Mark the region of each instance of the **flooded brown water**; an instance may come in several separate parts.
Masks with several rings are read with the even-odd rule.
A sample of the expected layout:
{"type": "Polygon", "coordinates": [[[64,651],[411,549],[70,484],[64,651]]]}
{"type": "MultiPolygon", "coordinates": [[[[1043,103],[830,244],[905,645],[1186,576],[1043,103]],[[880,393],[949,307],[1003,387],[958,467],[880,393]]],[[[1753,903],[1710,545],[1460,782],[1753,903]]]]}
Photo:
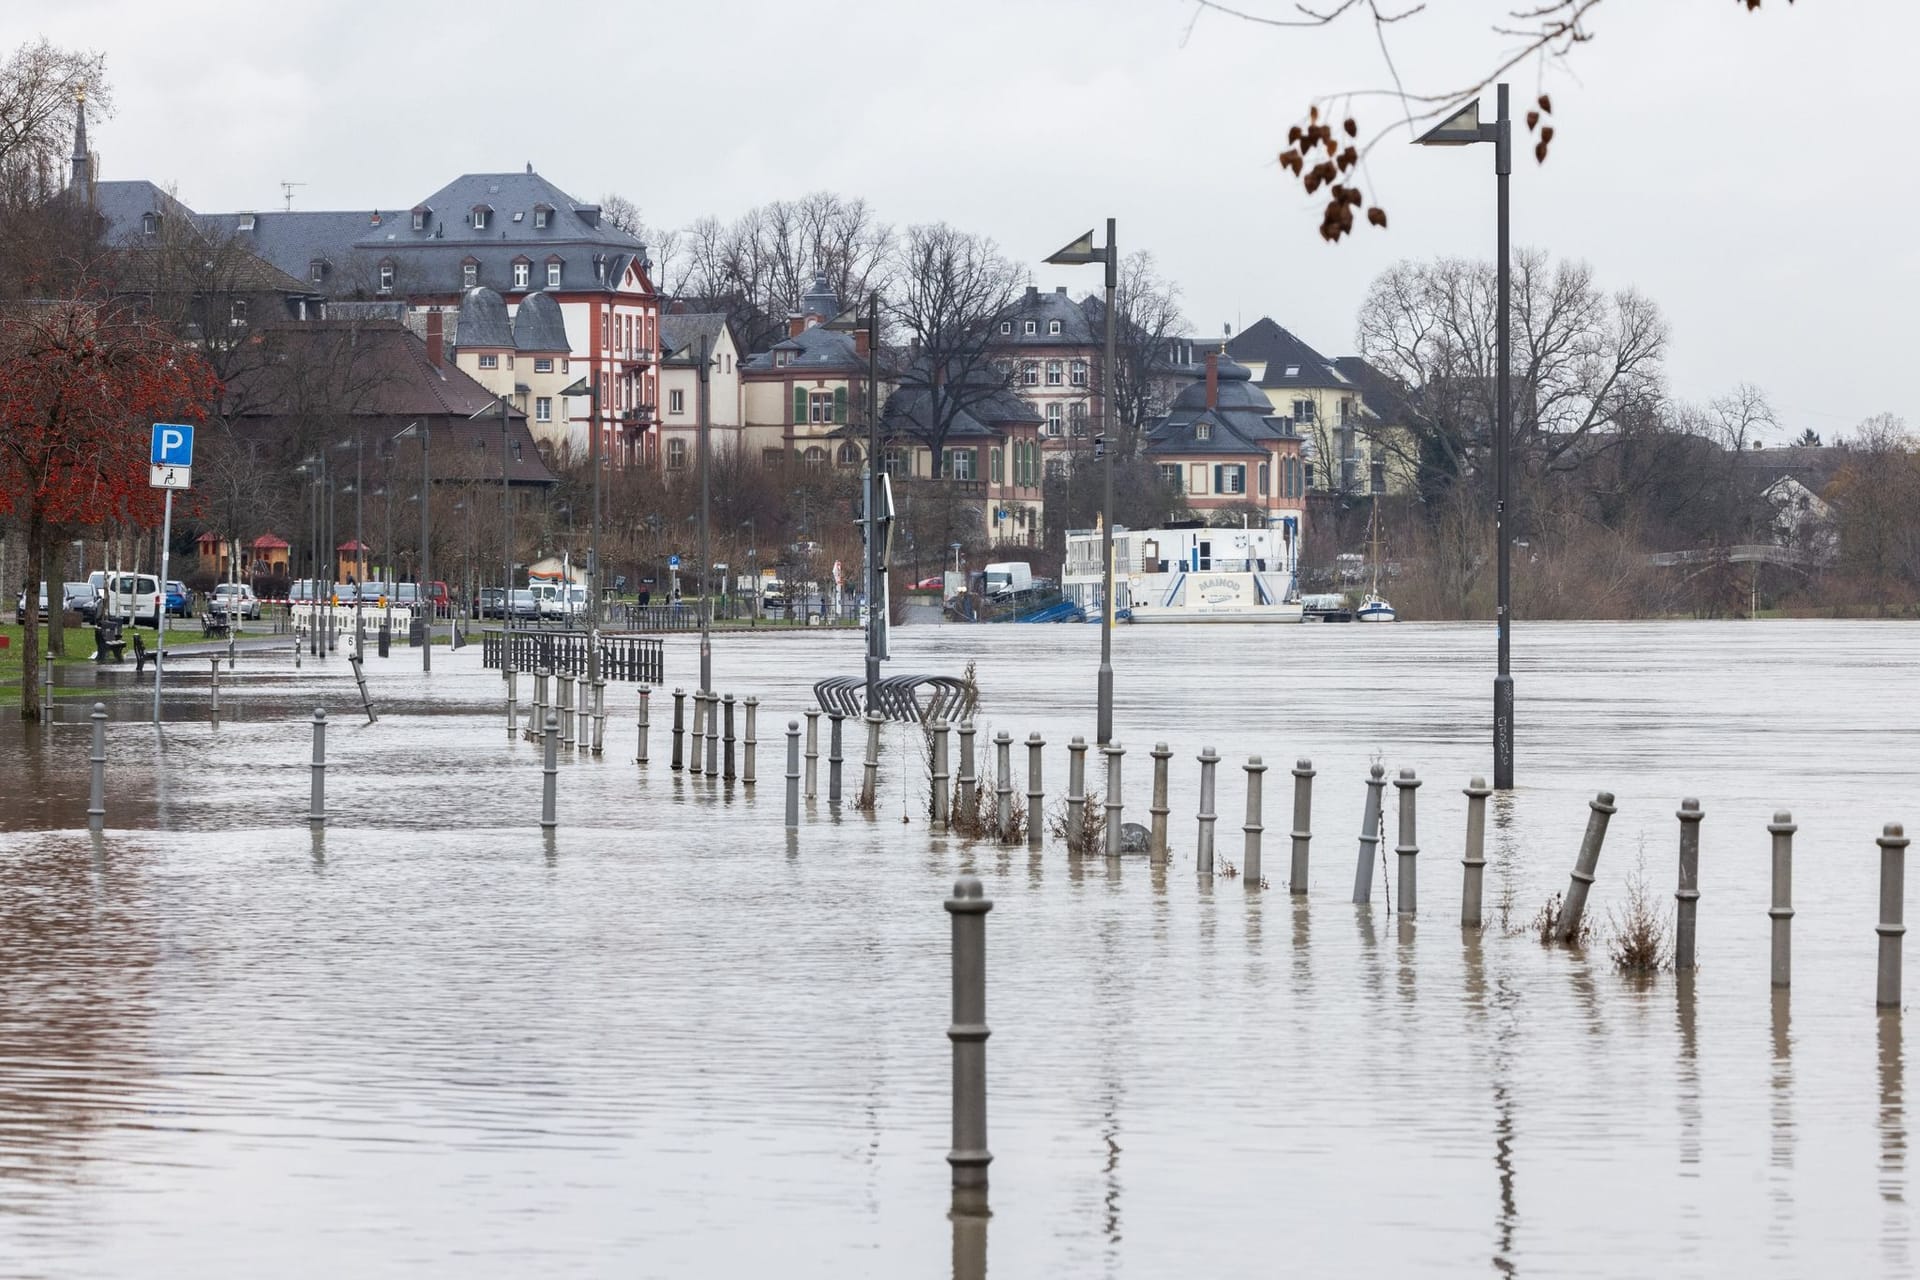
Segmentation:
{"type": "MultiPolygon", "coordinates": [[[[1037,855],[928,834],[919,753],[889,726],[879,815],[832,814],[822,799],[790,847],[781,826],[782,730],[815,678],[858,670],[858,636],[717,637],[717,684],[762,699],[757,796],[668,770],[669,698],[655,697],[652,766],[635,767],[633,690],[612,690],[608,755],[563,761],[559,834],[541,839],[537,747],[505,736],[500,681],[471,650],[369,662],[381,722],[364,725],[345,662],[252,657],[222,683],[223,722],[206,723],[204,666],[188,668],[157,736],[135,690],[115,701],[106,837],[88,838],[84,723],[0,730],[0,1275],[943,1276],[957,1271],[948,1215],[948,919],[939,905],[959,872],[981,875],[996,905],[988,919],[992,1185],[986,1268],[993,1275],[1911,1275],[1914,1256],[1902,1027],[1873,1007],[1878,830],[1920,820],[1920,631],[1890,623],[1537,625],[1516,640],[1520,788],[1490,811],[1486,932],[1457,928],[1466,779],[1488,770],[1491,632],[1468,626],[1123,628],[1115,646],[1129,819],[1145,822],[1153,740],[1173,746],[1173,864],[1037,855]],[[1636,865],[1670,908],[1680,797],[1702,800],[1701,972],[1689,982],[1616,976],[1604,950],[1546,951],[1520,930],[1567,876],[1594,791],[1618,794],[1592,905],[1603,925],[1636,865]],[[1414,923],[1349,904],[1366,768],[1419,772],[1421,914],[1414,923]],[[1266,759],[1266,891],[1194,874],[1195,753],[1221,751],[1219,850],[1239,863],[1245,757],[1266,759]],[[1767,987],[1767,819],[1783,806],[1798,820],[1794,989],[1777,1001],[1767,987]],[[1291,762],[1317,765],[1310,895],[1284,892],[1291,762]],[[307,830],[308,714],[321,703],[331,715],[328,828],[307,830]]],[[[1064,793],[1067,736],[1092,733],[1092,627],[903,628],[890,670],[954,674],[976,657],[987,729],[1045,735],[1049,793],[1064,793]]],[[[668,641],[669,683],[693,684],[694,641],[668,641]]]]}

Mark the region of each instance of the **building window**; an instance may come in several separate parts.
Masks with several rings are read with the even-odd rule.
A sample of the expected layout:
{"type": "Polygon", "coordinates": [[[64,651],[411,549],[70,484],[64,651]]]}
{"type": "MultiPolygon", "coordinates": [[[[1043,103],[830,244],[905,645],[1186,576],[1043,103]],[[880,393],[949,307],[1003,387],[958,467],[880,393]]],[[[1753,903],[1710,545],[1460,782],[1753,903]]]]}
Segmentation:
{"type": "Polygon", "coordinates": [[[391,293],[394,288],[395,269],[393,263],[380,263],[378,270],[378,290],[382,293],[391,293]]]}
{"type": "Polygon", "coordinates": [[[1088,382],[1088,363],[1083,360],[1074,360],[1071,365],[1070,377],[1072,385],[1076,387],[1085,387],[1088,382]]]}
{"type": "Polygon", "coordinates": [[[561,273],[562,265],[559,261],[547,262],[546,273],[547,288],[558,288],[561,283],[561,273]]]}
{"type": "Polygon", "coordinates": [[[826,454],[824,448],[817,446],[810,446],[804,451],[804,461],[808,467],[819,467],[825,464],[826,454]]]}
{"type": "Polygon", "coordinates": [[[1083,437],[1087,434],[1088,414],[1086,402],[1075,402],[1069,408],[1069,417],[1072,437],[1083,437]]]}
{"type": "Polygon", "coordinates": [[[463,286],[470,289],[477,285],[477,263],[465,263],[462,267],[463,286]]]}
{"type": "Polygon", "coordinates": [[[999,323],[998,330],[1001,335],[1011,335],[1011,322],[1004,320],[999,323]]]}
{"type": "Polygon", "coordinates": [[[1062,407],[1059,403],[1055,402],[1046,405],[1046,434],[1050,437],[1059,437],[1062,433],[1062,407]]]}
{"type": "Polygon", "coordinates": [[[944,451],[945,472],[952,480],[976,480],[977,456],[977,449],[949,449],[944,451]]]}
{"type": "Polygon", "coordinates": [[[246,328],[248,315],[248,302],[243,299],[235,299],[230,302],[230,315],[229,320],[230,328],[237,329],[246,328]]]}
{"type": "Polygon", "coordinates": [[[513,288],[518,289],[526,289],[530,282],[530,264],[523,261],[516,261],[513,265],[513,288]]]}
{"type": "Polygon", "coordinates": [[[472,224],[475,230],[487,230],[491,210],[485,206],[479,206],[472,211],[472,224]]]}
{"type": "Polygon", "coordinates": [[[548,423],[552,421],[552,399],[548,397],[537,397],[535,403],[535,418],[537,422],[548,423]]]}
{"type": "Polygon", "coordinates": [[[776,469],[782,465],[786,457],[785,450],[778,448],[763,448],[763,466],[768,469],[776,469]]]}
{"type": "Polygon", "coordinates": [[[1051,360],[1046,363],[1046,385],[1050,387],[1058,387],[1063,385],[1063,366],[1061,361],[1051,360]]]}
{"type": "Polygon", "coordinates": [[[882,466],[883,471],[890,476],[901,477],[910,474],[910,467],[903,449],[896,446],[889,446],[883,451],[882,466]]]}
{"type": "Polygon", "coordinates": [[[829,391],[815,391],[810,395],[809,422],[816,424],[828,424],[834,421],[834,412],[835,394],[829,391]]]}
{"type": "Polygon", "coordinates": [[[1049,335],[1054,336],[1059,336],[1062,332],[1062,323],[1057,319],[1049,320],[1048,331],[1049,335]]]}
{"type": "Polygon", "coordinates": [[[1023,322],[1023,336],[1034,336],[1037,331],[1037,326],[1035,320],[1027,320],[1023,322]]]}
{"type": "Polygon", "coordinates": [[[426,209],[414,209],[412,213],[411,223],[413,231],[421,231],[425,229],[425,225],[427,213],[426,209]]]}
{"type": "Polygon", "coordinates": [[[795,424],[805,424],[808,420],[809,397],[806,388],[795,386],[792,392],[792,419],[795,424]]]}
{"type": "Polygon", "coordinates": [[[1296,420],[1310,422],[1315,419],[1315,411],[1314,402],[1310,399],[1294,399],[1293,404],[1293,415],[1296,420]]]}
{"type": "Polygon", "coordinates": [[[1245,465],[1229,464],[1216,464],[1214,468],[1214,489],[1217,494],[1243,494],[1245,490],[1245,465]]]}
{"type": "Polygon", "coordinates": [[[1035,386],[1039,384],[1039,368],[1037,362],[1031,361],[1024,361],[1021,366],[1021,380],[1023,385],[1030,386],[1035,386]]]}
{"type": "Polygon", "coordinates": [[[861,461],[861,453],[859,447],[851,442],[842,444],[837,451],[836,456],[837,464],[844,467],[857,466],[861,461]]]}
{"type": "Polygon", "coordinates": [[[551,357],[545,358],[535,358],[534,369],[536,373],[540,373],[549,374],[553,372],[553,361],[551,357]]]}
{"type": "Polygon", "coordinates": [[[774,352],[774,363],[776,367],[784,367],[790,365],[792,352],[783,350],[774,352]]]}
{"type": "Polygon", "coordinates": [[[142,233],[149,236],[155,234],[157,226],[157,216],[152,213],[144,213],[142,217],[142,233]]]}
{"type": "Polygon", "coordinates": [[[498,356],[494,354],[482,354],[478,356],[478,367],[482,369],[496,369],[498,366],[498,356]]]}
{"type": "Polygon", "coordinates": [[[667,448],[667,469],[672,470],[684,470],[687,464],[688,445],[685,439],[678,437],[668,439],[667,448]]]}
{"type": "Polygon", "coordinates": [[[321,259],[315,259],[310,262],[309,271],[310,282],[317,285],[322,283],[325,272],[325,262],[321,259]]]}
{"type": "Polygon", "coordinates": [[[685,410],[685,394],[683,389],[672,389],[669,394],[669,412],[676,415],[684,414],[685,410]]]}
{"type": "Polygon", "coordinates": [[[1204,421],[1196,423],[1194,429],[1194,438],[1198,441],[1207,441],[1211,439],[1212,433],[1212,423],[1204,421]]]}
{"type": "Polygon", "coordinates": [[[1258,465],[1257,476],[1258,493],[1264,496],[1269,494],[1270,478],[1270,464],[1262,463],[1258,465]]]}
{"type": "Polygon", "coordinates": [[[548,225],[550,211],[545,205],[535,206],[534,215],[534,229],[545,229],[548,225]]]}
{"type": "Polygon", "coordinates": [[[1004,454],[1002,448],[994,447],[989,450],[989,477],[993,483],[1000,484],[1004,482],[1004,454]]]}
{"type": "Polygon", "coordinates": [[[1339,403],[1339,421],[1343,426],[1347,423],[1352,411],[1352,397],[1343,397],[1339,403]]]}
{"type": "Polygon", "coordinates": [[[1179,485],[1181,477],[1181,466],[1177,463],[1164,463],[1159,465],[1159,473],[1163,482],[1171,487],[1179,485]]]}

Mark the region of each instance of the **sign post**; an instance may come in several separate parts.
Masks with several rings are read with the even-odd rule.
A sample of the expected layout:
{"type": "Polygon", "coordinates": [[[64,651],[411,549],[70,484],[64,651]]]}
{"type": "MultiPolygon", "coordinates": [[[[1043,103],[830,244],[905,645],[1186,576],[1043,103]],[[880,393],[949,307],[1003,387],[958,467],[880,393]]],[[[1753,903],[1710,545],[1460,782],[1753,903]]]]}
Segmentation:
{"type": "Polygon", "coordinates": [[[189,489],[195,427],[185,424],[153,423],[150,458],[150,486],[165,490],[165,499],[156,616],[155,675],[153,714],[156,727],[160,724],[167,612],[166,605],[174,490],[189,489]]]}

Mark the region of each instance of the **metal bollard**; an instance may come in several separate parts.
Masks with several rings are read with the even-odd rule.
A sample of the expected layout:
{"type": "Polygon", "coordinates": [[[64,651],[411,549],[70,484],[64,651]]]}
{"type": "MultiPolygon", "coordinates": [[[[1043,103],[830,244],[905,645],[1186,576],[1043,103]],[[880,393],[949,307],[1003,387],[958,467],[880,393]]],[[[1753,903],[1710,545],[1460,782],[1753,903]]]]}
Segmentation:
{"type": "Polygon", "coordinates": [[[1699,826],[1704,816],[1697,798],[1684,798],[1676,815],[1680,821],[1678,888],[1676,894],[1675,972],[1689,972],[1697,968],[1697,922],[1699,859],[1699,826]]]}
{"type": "Polygon", "coordinates": [[[549,704],[550,697],[549,692],[550,685],[549,672],[544,668],[536,668],[534,672],[534,691],[532,709],[528,731],[530,736],[537,737],[541,730],[549,704]]]}
{"type": "Polygon", "coordinates": [[[1200,782],[1196,860],[1197,874],[1209,876],[1214,873],[1215,771],[1220,758],[1211,745],[1203,747],[1198,757],[1201,771],[1200,782]]]}
{"type": "MultiPolygon", "coordinates": [[[[54,699],[54,657],[49,654],[43,660],[43,690],[41,708],[41,719],[43,727],[50,726],[53,717],[54,699]]],[[[155,658],[157,670],[159,665],[159,659],[155,658]]]]}
{"type": "Polygon", "coordinates": [[[829,722],[828,799],[830,804],[837,805],[841,802],[842,790],[843,743],[843,729],[844,713],[830,709],[827,713],[829,722]]]}
{"type": "Polygon", "coordinates": [[[935,716],[930,725],[931,742],[930,746],[931,766],[930,828],[935,833],[945,833],[949,825],[949,800],[948,723],[944,718],[935,716]]]}
{"type": "Polygon", "coordinates": [[[325,823],[324,795],[326,714],[323,708],[316,708],[312,716],[312,754],[309,822],[314,826],[325,823]]]}
{"type": "Polygon", "coordinates": [[[799,739],[799,722],[791,719],[787,727],[786,790],[785,825],[787,830],[796,831],[799,826],[800,772],[799,739]]]}
{"type": "Polygon", "coordinates": [[[1567,894],[1552,934],[1556,942],[1569,943],[1577,936],[1610,816],[1616,811],[1612,793],[1602,791],[1589,805],[1591,811],[1567,894]]]}
{"type": "Polygon", "coordinates": [[[962,719],[958,731],[959,753],[958,769],[959,811],[954,817],[964,831],[971,831],[977,819],[977,797],[978,781],[975,766],[974,740],[975,730],[971,719],[962,719]]]}
{"type": "Polygon", "coordinates": [[[358,653],[350,653],[349,658],[363,703],[363,709],[369,724],[377,722],[377,715],[372,707],[364,673],[362,661],[358,653]]]}
{"type": "Polygon", "coordinates": [[[544,723],[544,745],[541,828],[550,830],[558,824],[556,818],[559,730],[559,717],[553,710],[548,710],[544,723]]]}
{"type": "Polygon", "coordinates": [[[725,781],[731,782],[737,779],[736,760],[735,712],[735,696],[729,693],[723,696],[723,715],[724,747],[722,776],[725,781]]]}
{"type": "Polygon", "coordinates": [[[948,1156],[954,1190],[984,1199],[992,1157],[987,1147],[986,1042],[990,1033],[985,1021],[985,916],[992,907],[978,878],[970,875],[957,879],[953,894],[943,905],[952,918],[952,1022],[948,1034],[952,1047],[953,1146],[948,1156]]]}
{"type": "Polygon", "coordinates": [[[707,702],[706,717],[706,752],[705,769],[709,781],[719,778],[719,763],[720,727],[719,723],[720,699],[717,693],[708,691],[706,695],[707,702]]]}
{"type": "Polygon", "coordinates": [[[879,711],[868,711],[864,717],[868,728],[866,749],[863,767],[863,778],[860,796],[860,806],[864,811],[877,809],[877,775],[883,717],[879,711]]]}
{"type": "Polygon", "coordinates": [[[576,681],[570,674],[562,673],[556,676],[562,743],[567,749],[572,750],[576,743],[575,729],[576,713],[576,681]]]}
{"type": "Polygon", "coordinates": [[[504,673],[506,684],[506,706],[507,712],[506,723],[507,733],[510,740],[517,735],[518,727],[517,671],[510,667],[504,673]]]}
{"type": "Polygon", "coordinates": [[[1154,865],[1163,865],[1168,859],[1168,767],[1172,753],[1166,742],[1157,742],[1150,753],[1154,762],[1152,797],[1150,807],[1151,820],[1149,844],[1150,862],[1154,865]]]}
{"type": "Polygon", "coordinates": [[[671,734],[672,738],[670,768],[677,772],[683,770],[683,744],[685,729],[685,693],[683,688],[675,688],[672,693],[674,708],[671,734]]]}
{"type": "Polygon", "coordinates": [[[697,689],[691,694],[692,708],[691,726],[689,734],[690,748],[687,772],[697,776],[703,772],[704,740],[703,720],[705,711],[705,697],[701,690],[697,689]]]}
{"type": "Polygon", "coordinates": [[[1243,767],[1247,775],[1246,819],[1243,825],[1244,841],[1242,870],[1246,888],[1254,889],[1262,886],[1262,793],[1263,775],[1267,768],[1260,757],[1255,755],[1243,767]]]}
{"type": "Polygon", "coordinates": [[[1028,849],[1036,852],[1042,848],[1044,834],[1042,817],[1045,797],[1042,782],[1044,740],[1038,732],[1031,732],[1027,740],[1028,760],[1027,812],[1026,817],[1028,849]]]}
{"type": "Polygon", "coordinates": [[[1887,824],[1876,842],[1881,849],[1880,908],[1881,921],[1875,928],[1879,936],[1876,1004],[1881,1007],[1899,1008],[1901,1002],[1904,877],[1904,853],[1909,843],[1901,824],[1887,824]]]}
{"type": "Polygon", "coordinates": [[[637,761],[641,765],[649,764],[649,744],[650,688],[643,684],[638,691],[637,761]]]}
{"type": "Polygon", "coordinates": [[[1107,857],[1118,857],[1122,850],[1122,767],[1125,749],[1117,740],[1106,745],[1103,749],[1107,759],[1107,792],[1105,806],[1105,844],[1107,857]]]}
{"type": "Polygon", "coordinates": [[[104,797],[104,779],[106,758],[105,745],[105,733],[108,713],[104,703],[95,703],[90,714],[92,732],[89,759],[91,776],[89,805],[87,812],[90,828],[95,831],[103,830],[105,814],[104,797]]]}
{"type": "Polygon", "coordinates": [[[806,724],[805,773],[804,795],[809,800],[817,797],[818,723],[821,712],[816,706],[804,709],[806,724]]]}
{"type": "Polygon", "coordinates": [[[302,648],[298,633],[296,632],[293,639],[293,653],[296,669],[300,669],[302,665],[302,648]]]}
{"type": "Polygon", "coordinates": [[[1068,748],[1070,757],[1066,823],[1067,841],[1070,854],[1081,853],[1084,834],[1085,779],[1085,758],[1087,747],[1084,737],[1076,735],[1071,740],[1068,748]]]}
{"type": "Polygon", "coordinates": [[[605,678],[598,678],[591,682],[593,704],[591,753],[597,756],[604,754],[605,726],[605,678]]]}
{"type": "Polygon", "coordinates": [[[1402,768],[1394,784],[1398,792],[1398,841],[1395,851],[1397,856],[1399,901],[1398,913],[1409,916],[1417,914],[1417,867],[1416,792],[1421,784],[1411,768],[1402,768]]]}
{"type": "Polygon", "coordinates": [[[229,635],[227,645],[227,668],[229,672],[234,671],[237,654],[236,636],[240,625],[239,617],[235,615],[230,623],[229,635]]]}
{"type": "Polygon", "coordinates": [[[1463,858],[1463,888],[1461,922],[1462,928],[1480,928],[1482,924],[1482,906],[1485,859],[1484,846],[1486,802],[1491,793],[1482,776],[1474,776],[1464,792],[1468,799],[1466,842],[1463,858]]]}
{"type": "Polygon", "coordinates": [[[217,722],[219,715],[219,691],[220,655],[210,653],[210,713],[213,720],[217,722]]]}
{"type": "Polygon", "coordinates": [[[756,748],[757,743],[756,730],[756,723],[758,700],[756,696],[749,696],[744,699],[744,725],[742,782],[744,787],[751,787],[755,784],[756,748]]]}
{"type": "Polygon", "coordinates": [[[1295,895],[1307,894],[1311,832],[1311,795],[1312,779],[1317,775],[1309,758],[1299,758],[1291,772],[1295,780],[1289,880],[1289,893],[1295,895]]]}
{"type": "Polygon", "coordinates": [[[1792,865],[1792,838],[1797,829],[1789,811],[1777,811],[1768,827],[1771,836],[1772,902],[1768,913],[1771,920],[1770,982],[1774,988],[1790,987],[1791,975],[1792,865]]]}
{"type": "Polygon", "coordinates": [[[1365,800],[1352,901],[1356,904],[1370,904],[1376,849],[1382,837],[1382,813],[1385,782],[1383,765],[1371,765],[1365,800]]]}
{"type": "Polygon", "coordinates": [[[996,770],[996,818],[995,837],[1003,842],[1008,841],[1012,824],[1012,799],[1013,789],[1010,758],[1011,734],[1003,729],[994,738],[996,770]]]}

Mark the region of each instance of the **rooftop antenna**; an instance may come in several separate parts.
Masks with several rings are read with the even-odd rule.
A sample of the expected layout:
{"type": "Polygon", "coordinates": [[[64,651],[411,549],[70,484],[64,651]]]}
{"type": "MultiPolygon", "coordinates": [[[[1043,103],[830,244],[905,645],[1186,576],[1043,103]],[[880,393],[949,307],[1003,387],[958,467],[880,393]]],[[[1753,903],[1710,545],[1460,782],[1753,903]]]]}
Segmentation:
{"type": "Polygon", "coordinates": [[[295,187],[307,186],[307,183],[282,180],[280,184],[283,190],[284,206],[286,211],[290,211],[295,187]]]}

